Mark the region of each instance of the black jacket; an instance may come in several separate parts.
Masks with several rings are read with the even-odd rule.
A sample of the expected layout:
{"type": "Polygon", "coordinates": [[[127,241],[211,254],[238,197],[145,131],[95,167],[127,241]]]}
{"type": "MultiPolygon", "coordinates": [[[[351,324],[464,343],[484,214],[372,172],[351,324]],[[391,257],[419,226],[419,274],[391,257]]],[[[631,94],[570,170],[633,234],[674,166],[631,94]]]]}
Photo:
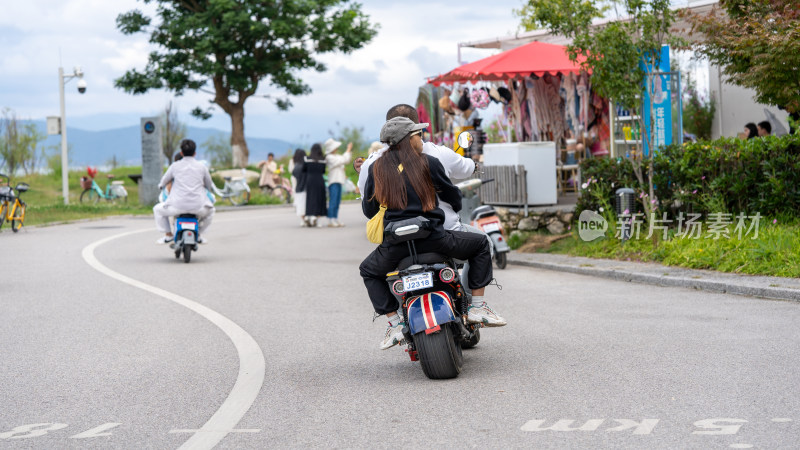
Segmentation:
{"type": "MultiPolygon", "coordinates": [[[[387,209],[384,216],[384,224],[405,219],[421,216],[428,218],[434,227],[434,232],[431,236],[444,234],[443,224],[445,219],[444,213],[439,207],[438,197],[436,201],[436,207],[431,211],[423,212],[421,201],[408,179],[404,175],[408,202],[406,209],[402,210],[394,209],[387,209]]],[[[450,181],[441,163],[436,158],[423,154],[427,159],[434,187],[438,196],[451,205],[457,213],[461,208],[461,193],[450,181]]],[[[369,172],[363,193],[362,208],[364,214],[367,218],[371,218],[380,211],[380,203],[373,198],[375,188],[373,176],[374,162],[369,168],[369,172]]]]}
{"type": "Polygon", "coordinates": [[[306,173],[303,169],[304,163],[303,161],[295,166],[292,172],[292,176],[294,176],[296,180],[296,185],[295,192],[300,193],[304,192],[306,185],[306,173]]]}

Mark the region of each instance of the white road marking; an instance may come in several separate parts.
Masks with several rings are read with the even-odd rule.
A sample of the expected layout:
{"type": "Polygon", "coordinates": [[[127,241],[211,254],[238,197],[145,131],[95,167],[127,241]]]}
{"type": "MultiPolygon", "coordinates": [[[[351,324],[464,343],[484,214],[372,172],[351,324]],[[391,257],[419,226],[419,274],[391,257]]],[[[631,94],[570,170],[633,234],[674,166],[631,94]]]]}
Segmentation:
{"type": "Polygon", "coordinates": [[[754,446],[751,444],[746,444],[742,443],[740,444],[732,444],[729,446],[730,448],[743,449],[751,448],[754,446]]]}
{"type": "Polygon", "coordinates": [[[793,422],[791,418],[774,418],[773,417],[772,422],[781,423],[793,422]]]}
{"type": "Polygon", "coordinates": [[[107,436],[111,436],[113,433],[104,432],[122,424],[120,423],[107,423],[75,435],[70,437],[72,439],[86,439],[107,436]]]}
{"type": "Polygon", "coordinates": [[[693,435],[723,435],[736,434],[742,426],[742,424],[747,423],[748,420],[732,418],[716,418],[712,419],[706,419],[695,422],[694,426],[705,431],[693,431],[693,435]]]}
{"type": "Polygon", "coordinates": [[[66,428],[69,425],[62,423],[36,423],[34,424],[28,424],[19,426],[12,429],[11,431],[0,433],[0,439],[25,439],[37,437],[45,435],[50,431],[54,431],[66,428]]]}
{"type": "Polygon", "coordinates": [[[93,268],[103,274],[122,282],[162,297],[197,313],[221,329],[232,341],[237,351],[239,359],[239,371],[235,384],[225,401],[208,421],[187,441],[179,448],[184,449],[210,449],[217,445],[229,432],[224,430],[233,430],[255,400],[262,387],[265,375],[265,359],[262,351],[253,337],[231,320],[213,310],[193,301],[170,292],[147,284],[110,270],[94,256],[94,249],[113,240],[144,232],[152,232],[151,228],[118,234],[102,239],[86,246],[82,252],[83,259],[93,268]]]}

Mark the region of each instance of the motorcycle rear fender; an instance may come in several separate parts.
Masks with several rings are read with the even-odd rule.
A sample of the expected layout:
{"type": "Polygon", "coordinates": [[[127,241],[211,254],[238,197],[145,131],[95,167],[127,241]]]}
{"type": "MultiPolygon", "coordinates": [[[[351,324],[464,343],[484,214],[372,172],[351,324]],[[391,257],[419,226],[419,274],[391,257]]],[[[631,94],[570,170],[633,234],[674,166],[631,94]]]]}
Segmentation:
{"type": "Polygon", "coordinates": [[[408,302],[408,312],[409,328],[412,335],[431,329],[437,329],[446,323],[456,321],[451,298],[446,292],[440,291],[434,291],[416,297],[412,297],[408,302]]]}
{"type": "Polygon", "coordinates": [[[197,237],[195,232],[191,230],[183,230],[180,235],[179,240],[182,244],[187,245],[193,245],[197,244],[197,237]]]}
{"type": "Polygon", "coordinates": [[[489,235],[492,240],[493,246],[494,244],[495,253],[507,252],[511,250],[508,244],[503,236],[500,232],[494,232],[489,235]]]}

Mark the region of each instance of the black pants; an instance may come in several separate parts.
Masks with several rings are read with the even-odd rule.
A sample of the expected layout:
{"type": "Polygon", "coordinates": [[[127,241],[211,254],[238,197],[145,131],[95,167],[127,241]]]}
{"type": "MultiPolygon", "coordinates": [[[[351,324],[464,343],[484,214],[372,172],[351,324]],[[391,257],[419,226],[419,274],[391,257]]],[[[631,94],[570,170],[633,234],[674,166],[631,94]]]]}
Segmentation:
{"type": "MultiPolygon", "coordinates": [[[[415,241],[417,253],[425,253],[434,252],[469,261],[468,286],[473,290],[487,286],[493,278],[490,247],[485,235],[476,233],[456,231],[445,231],[445,235],[440,238],[431,238],[415,241]]],[[[399,310],[399,303],[392,293],[386,281],[386,274],[396,269],[397,265],[401,260],[409,255],[407,243],[392,245],[385,243],[377,247],[360,265],[360,273],[363,279],[375,311],[381,315],[399,310]]]]}

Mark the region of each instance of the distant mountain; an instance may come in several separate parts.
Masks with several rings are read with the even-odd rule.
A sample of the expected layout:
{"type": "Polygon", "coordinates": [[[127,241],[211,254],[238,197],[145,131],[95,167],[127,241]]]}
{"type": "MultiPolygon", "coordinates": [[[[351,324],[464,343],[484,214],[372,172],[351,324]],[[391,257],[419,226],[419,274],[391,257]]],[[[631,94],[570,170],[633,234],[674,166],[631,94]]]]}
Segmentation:
{"type": "MultiPolygon", "coordinates": [[[[120,165],[141,165],[141,133],[138,125],[128,127],[98,131],[90,131],[74,128],[68,126],[67,137],[71,149],[69,154],[70,166],[74,168],[81,168],[87,166],[104,166],[115,156],[120,165]]],[[[247,143],[251,157],[251,161],[258,161],[266,158],[267,153],[272,152],[279,157],[293,150],[295,146],[289,142],[278,139],[247,137],[247,143]]],[[[211,137],[223,135],[227,140],[231,134],[221,130],[209,128],[187,127],[187,138],[193,139],[198,144],[198,155],[204,159],[203,143],[211,137]]],[[[60,135],[47,136],[44,146],[55,146],[60,152],[60,135]]],[[[35,124],[42,133],[46,133],[46,121],[23,121],[35,124]]]]}

